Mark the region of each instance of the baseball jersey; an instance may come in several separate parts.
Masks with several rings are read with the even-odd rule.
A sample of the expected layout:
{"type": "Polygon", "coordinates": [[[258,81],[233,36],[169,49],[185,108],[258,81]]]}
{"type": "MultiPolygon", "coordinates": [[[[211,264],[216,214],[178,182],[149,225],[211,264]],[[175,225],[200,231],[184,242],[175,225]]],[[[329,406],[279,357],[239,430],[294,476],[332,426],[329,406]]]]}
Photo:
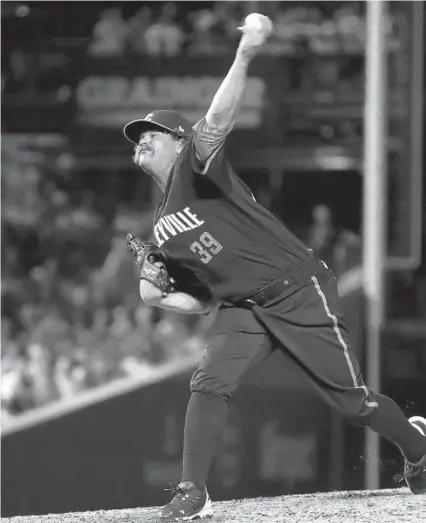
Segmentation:
{"type": "Polygon", "coordinates": [[[191,288],[207,288],[212,297],[220,300],[233,301],[248,297],[275,279],[286,273],[297,260],[307,260],[310,251],[277,218],[255,200],[251,191],[232,169],[225,156],[225,138],[221,139],[210,158],[203,165],[197,157],[195,140],[211,140],[211,134],[202,132],[202,126],[194,127],[194,136],[187,142],[172,168],[162,200],[156,210],[154,221],[154,235],[159,246],[167,252],[169,272],[176,278],[179,290],[189,292],[191,288]]]}

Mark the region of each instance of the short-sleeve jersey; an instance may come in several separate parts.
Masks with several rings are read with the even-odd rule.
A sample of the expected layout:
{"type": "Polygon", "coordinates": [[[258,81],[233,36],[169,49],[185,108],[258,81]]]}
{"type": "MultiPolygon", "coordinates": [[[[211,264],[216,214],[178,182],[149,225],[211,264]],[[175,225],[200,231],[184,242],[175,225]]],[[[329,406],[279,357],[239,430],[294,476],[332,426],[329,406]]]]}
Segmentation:
{"type": "Polygon", "coordinates": [[[184,147],[171,170],[163,198],[156,210],[154,221],[154,234],[158,244],[169,254],[168,266],[171,274],[175,276],[180,290],[186,290],[194,282],[201,287],[207,287],[211,295],[217,299],[227,301],[236,301],[249,296],[286,272],[298,260],[305,260],[310,256],[307,247],[300,241],[272,214],[255,200],[250,190],[232,169],[225,157],[224,143],[207,162],[203,167],[197,159],[193,138],[184,147]]]}

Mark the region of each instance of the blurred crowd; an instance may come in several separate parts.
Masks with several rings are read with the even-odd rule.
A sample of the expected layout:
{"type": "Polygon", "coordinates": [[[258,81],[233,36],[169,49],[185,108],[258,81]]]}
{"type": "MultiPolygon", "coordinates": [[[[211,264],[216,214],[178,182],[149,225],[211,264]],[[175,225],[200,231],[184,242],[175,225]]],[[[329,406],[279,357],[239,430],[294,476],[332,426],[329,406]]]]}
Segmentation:
{"type": "MultiPolygon", "coordinates": [[[[146,5],[127,20],[119,6],[102,11],[93,31],[93,36],[88,48],[90,56],[122,56],[126,54],[173,57],[181,55],[192,56],[218,55],[227,53],[235,46],[240,36],[238,29],[247,14],[256,10],[271,17],[274,23],[274,30],[272,36],[262,49],[262,54],[279,55],[292,55],[305,51],[320,54],[344,52],[349,53],[361,53],[365,45],[365,20],[363,2],[289,2],[205,2],[201,10],[195,2],[193,7],[182,9],[182,3],[174,2],[161,3],[159,7],[146,5]]],[[[390,17],[388,23],[389,47],[398,46],[398,20],[390,17]]]]}
{"type": "Polygon", "coordinates": [[[126,54],[173,57],[181,55],[191,56],[218,55],[228,53],[236,44],[240,35],[238,28],[247,14],[257,7],[259,11],[270,16],[274,22],[274,33],[261,52],[268,54],[293,54],[299,51],[308,50],[318,53],[328,53],[343,50],[347,52],[358,52],[363,49],[365,40],[364,21],[360,4],[356,2],[348,2],[332,11],[320,5],[277,2],[263,2],[258,6],[254,6],[252,2],[206,2],[201,10],[198,3],[191,8],[182,9],[178,2],[165,2],[153,6],[145,5],[131,17],[126,19],[120,7],[108,8],[101,12],[93,30],[93,36],[88,48],[89,55],[100,57],[122,56],[126,54]]]}
{"type": "Polygon", "coordinates": [[[34,164],[23,164],[12,160],[2,162],[2,333],[1,404],[3,421],[31,409],[73,396],[91,388],[128,376],[145,376],[154,368],[187,357],[199,355],[204,348],[204,332],[212,318],[179,315],[146,306],[140,299],[138,288],[138,270],[126,248],[125,240],[126,230],[142,234],[147,230],[150,219],[140,212],[136,221],[129,219],[129,212],[117,205],[109,218],[92,204],[89,192],[82,189],[74,194],[59,187],[43,168],[34,164]]]}
{"type": "MultiPolygon", "coordinates": [[[[161,58],[220,56],[234,51],[241,35],[238,29],[247,14],[256,10],[270,16],[274,23],[274,31],[262,49],[263,55],[292,56],[307,52],[318,55],[337,54],[360,55],[365,49],[365,7],[363,2],[249,2],[227,1],[216,2],[146,2],[141,5],[134,2],[109,2],[107,7],[99,2],[87,2],[84,6],[84,16],[82,20],[82,4],[62,3],[60,9],[53,10],[42,3],[33,3],[23,6],[10,2],[1,17],[8,16],[8,23],[3,25],[5,33],[2,66],[2,91],[8,94],[54,93],[60,102],[69,100],[73,74],[69,78],[69,66],[77,57],[88,56],[95,58],[126,58],[143,56],[161,58]],[[25,32],[26,40],[20,39],[25,32]]],[[[389,49],[401,47],[400,30],[405,18],[391,12],[387,25],[389,49]]]]}

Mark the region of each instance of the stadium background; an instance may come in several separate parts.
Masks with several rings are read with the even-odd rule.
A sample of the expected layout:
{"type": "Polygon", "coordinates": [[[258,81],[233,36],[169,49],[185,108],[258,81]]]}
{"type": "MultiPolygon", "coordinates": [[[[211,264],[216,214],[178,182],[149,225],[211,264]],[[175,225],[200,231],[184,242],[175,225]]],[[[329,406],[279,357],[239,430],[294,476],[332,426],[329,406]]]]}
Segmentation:
{"type": "MultiPolygon", "coordinates": [[[[252,66],[238,125],[228,149],[237,172],[248,182],[258,200],[280,217],[336,271],[357,354],[364,362],[364,307],[359,267],[362,259],[362,199],[365,9],[363,2],[143,2],[2,2],[2,498],[3,516],[162,504],[168,480],[179,480],[182,430],[190,375],[204,348],[204,334],[211,318],[201,320],[148,308],[138,299],[137,270],[125,250],[125,233],[144,234],[149,230],[157,189],[131,165],[131,150],[121,135],[122,124],[157,107],[176,107],[194,122],[201,117],[229,66],[238,41],[237,25],[248,11],[270,14],[275,23],[274,35],[252,66]]],[[[346,428],[310,390],[297,369],[282,366],[278,354],[252,375],[234,399],[226,436],[214,463],[210,491],[214,499],[363,487],[363,431],[346,428]]],[[[419,246],[409,240],[425,219],[421,159],[412,157],[413,79],[420,64],[413,59],[413,46],[426,39],[414,30],[414,18],[424,15],[422,2],[390,2],[388,23],[389,205],[387,249],[396,269],[386,275],[386,322],[383,334],[382,389],[401,403],[406,413],[426,412],[424,377],[426,362],[426,296],[425,241],[419,246]],[[422,248],[423,264],[417,262],[417,247],[422,248]],[[420,200],[423,215],[414,214],[420,200]]],[[[392,475],[400,465],[396,450],[383,443],[381,486],[392,486],[392,475]]]]}

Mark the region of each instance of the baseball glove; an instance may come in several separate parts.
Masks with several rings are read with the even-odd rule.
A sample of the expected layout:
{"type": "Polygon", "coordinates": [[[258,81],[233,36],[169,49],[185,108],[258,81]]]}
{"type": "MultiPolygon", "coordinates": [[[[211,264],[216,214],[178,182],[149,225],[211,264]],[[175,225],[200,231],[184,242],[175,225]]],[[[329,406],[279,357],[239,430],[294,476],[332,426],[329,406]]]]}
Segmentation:
{"type": "Polygon", "coordinates": [[[135,262],[141,269],[140,279],[144,279],[151,282],[165,294],[169,294],[175,290],[176,286],[175,280],[169,275],[165,264],[166,258],[165,252],[153,242],[148,241],[144,242],[138,238],[129,233],[126,238],[127,248],[136,258],[135,262]]]}

